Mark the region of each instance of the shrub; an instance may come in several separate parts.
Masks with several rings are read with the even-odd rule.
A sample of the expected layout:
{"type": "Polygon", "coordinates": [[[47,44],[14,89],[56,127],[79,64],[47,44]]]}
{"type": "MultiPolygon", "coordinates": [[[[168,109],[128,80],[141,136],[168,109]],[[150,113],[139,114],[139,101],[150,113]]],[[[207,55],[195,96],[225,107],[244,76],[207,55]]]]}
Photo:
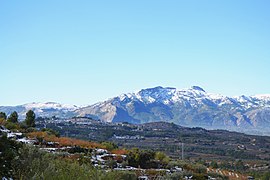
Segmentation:
{"type": "Polygon", "coordinates": [[[76,139],[64,137],[56,137],[55,135],[51,135],[47,132],[46,131],[44,132],[38,131],[36,132],[32,132],[27,134],[28,137],[31,138],[35,138],[44,140],[48,142],[50,141],[53,142],[58,142],[60,146],[79,146],[83,148],[106,148],[102,145],[94,142],[92,142],[76,139]]]}
{"type": "Polygon", "coordinates": [[[134,172],[122,171],[113,171],[105,173],[98,178],[98,179],[103,180],[137,180],[137,177],[135,173],[134,172]]]}
{"type": "Polygon", "coordinates": [[[8,121],[5,123],[5,127],[10,130],[20,130],[20,128],[18,124],[17,123],[13,123],[13,122],[8,121]]]}
{"type": "Polygon", "coordinates": [[[111,151],[117,149],[118,147],[115,143],[111,142],[102,142],[101,144],[109,151],[111,151]]]}
{"type": "Polygon", "coordinates": [[[112,150],[111,153],[119,155],[124,155],[128,154],[128,151],[124,149],[114,149],[116,150],[112,150]]]}

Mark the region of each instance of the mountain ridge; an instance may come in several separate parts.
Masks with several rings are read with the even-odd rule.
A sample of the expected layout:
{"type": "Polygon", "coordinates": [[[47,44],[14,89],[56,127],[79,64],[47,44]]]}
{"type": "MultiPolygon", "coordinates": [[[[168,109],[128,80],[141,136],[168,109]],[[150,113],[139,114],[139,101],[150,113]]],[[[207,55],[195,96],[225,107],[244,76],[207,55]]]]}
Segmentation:
{"type": "Polygon", "coordinates": [[[268,115],[270,111],[270,96],[266,95],[244,96],[245,95],[231,97],[218,94],[208,93],[202,88],[198,86],[193,86],[187,89],[165,88],[160,86],[152,88],[144,89],[140,91],[132,93],[127,93],[96,104],[81,108],[75,111],[82,116],[95,116],[103,121],[112,122],[120,122],[125,121],[133,123],[142,123],[160,121],[173,122],[180,125],[192,127],[201,127],[209,129],[223,129],[248,132],[249,131],[261,131],[269,133],[266,127],[270,127],[269,117],[268,115]]]}
{"type": "Polygon", "coordinates": [[[181,89],[158,86],[151,88],[143,89],[139,91],[131,93],[126,93],[95,104],[83,107],[79,107],[72,105],[62,105],[58,103],[51,102],[43,103],[32,103],[16,106],[0,106],[0,110],[9,114],[14,110],[18,111],[22,118],[28,109],[33,109],[38,116],[57,116],[61,118],[67,118],[77,116],[89,117],[93,119],[98,119],[107,122],[127,122],[136,124],[159,121],[172,122],[179,125],[190,127],[202,127],[208,129],[223,129],[258,134],[263,134],[270,135],[270,103],[270,95],[266,94],[250,96],[243,95],[230,97],[219,94],[208,93],[202,88],[198,86],[193,86],[189,88],[181,89]]]}
{"type": "Polygon", "coordinates": [[[71,117],[71,115],[75,115],[73,112],[80,107],[74,105],[62,104],[54,102],[47,102],[43,103],[39,102],[33,102],[31,103],[27,103],[22,105],[12,106],[0,106],[0,112],[4,112],[8,114],[10,114],[14,111],[17,111],[20,119],[22,119],[24,118],[27,111],[29,110],[33,110],[36,114],[38,116],[46,116],[50,117],[54,116],[67,117],[71,117]]]}

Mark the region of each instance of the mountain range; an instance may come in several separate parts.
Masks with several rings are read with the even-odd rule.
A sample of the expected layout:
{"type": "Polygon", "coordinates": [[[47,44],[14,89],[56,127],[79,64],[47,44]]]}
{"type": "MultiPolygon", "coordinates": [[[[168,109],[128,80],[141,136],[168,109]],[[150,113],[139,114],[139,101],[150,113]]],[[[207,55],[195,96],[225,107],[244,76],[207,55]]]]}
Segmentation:
{"type": "Polygon", "coordinates": [[[72,105],[62,104],[53,102],[39,103],[33,102],[35,103],[30,103],[22,105],[14,106],[0,106],[0,112],[5,112],[6,114],[10,114],[14,111],[16,111],[18,113],[19,117],[19,119],[24,119],[25,117],[25,115],[28,110],[32,110],[35,112],[36,116],[45,117],[50,117],[54,116],[62,118],[69,118],[75,116],[76,116],[75,109],[76,111],[79,107],[72,105]]]}
{"type": "Polygon", "coordinates": [[[195,86],[185,89],[179,89],[168,87],[159,87],[144,89],[137,92],[124,94],[86,107],[80,107],[49,102],[50,103],[34,103],[17,106],[0,106],[0,111],[8,113],[16,110],[22,118],[27,110],[33,109],[38,116],[48,116],[46,117],[56,116],[62,118],[67,118],[77,116],[81,116],[108,122],[126,122],[138,124],[159,121],[172,122],[179,125],[190,127],[202,127],[208,129],[224,129],[253,134],[266,135],[270,135],[270,95],[239,96],[231,97],[206,92],[201,87],[195,86]]]}

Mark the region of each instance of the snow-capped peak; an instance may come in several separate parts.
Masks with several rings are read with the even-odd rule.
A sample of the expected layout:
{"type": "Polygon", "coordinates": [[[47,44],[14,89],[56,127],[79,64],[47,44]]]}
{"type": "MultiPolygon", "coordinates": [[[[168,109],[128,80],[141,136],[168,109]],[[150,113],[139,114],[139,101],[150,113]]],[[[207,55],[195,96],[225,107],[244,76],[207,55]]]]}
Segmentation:
{"type": "Polygon", "coordinates": [[[270,102],[270,94],[259,94],[257,95],[251,96],[251,97],[263,100],[269,100],[270,102]]]}
{"type": "Polygon", "coordinates": [[[152,88],[144,89],[133,93],[123,94],[113,99],[119,103],[127,103],[133,101],[133,100],[148,104],[154,103],[156,102],[166,104],[181,102],[185,101],[186,102],[193,106],[197,106],[206,102],[208,103],[211,102],[217,106],[222,106],[227,104],[233,104],[236,106],[241,107],[245,109],[255,106],[261,106],[270,105],[270,94],[266,95],[247,96],[241,95],[243,96],[229,97],[218,94],[208,93],[202,88],[198,86],[193,86],[189,88],[183,89],[179,89],[168,87],[163,87],[160,86],[152,88]]]}
{"type": "Polygon", "coordinates": [[[144,103],[151,103],[158,102],[166,104],[172,103],[181,100],[179,99],[200,98],[206,96],[207,94],[203,89],[197,86],[193,86],[190,88],[177,90],[179,89],[168,87],[163,88],[165,87],[158,86],[153,88],[143,89],[139,91],[133,93],[123,94],[113,99],[123,102],[135,100],[140,101],[144,103]]]}
{"type": "Polygon", "coordinates": [[[76,110],[78,107],[74,105],[62,104],[54,102],[48,102],[44,103],[38,102],[34,102],[32,103],[24,104],[23,106],[27,109],[56,109],[60,110],[58,109],[72,110],[76,110]]]}

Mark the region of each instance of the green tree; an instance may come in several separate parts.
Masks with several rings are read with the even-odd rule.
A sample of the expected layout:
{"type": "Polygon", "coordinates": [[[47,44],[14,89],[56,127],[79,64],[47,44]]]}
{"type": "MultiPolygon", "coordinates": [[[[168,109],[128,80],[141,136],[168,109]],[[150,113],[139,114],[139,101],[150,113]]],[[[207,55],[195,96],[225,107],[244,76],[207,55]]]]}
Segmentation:
{"type": "Polygon", "coordinates": [[[127,159],[128,165],[135,167],[148,168],[154,168],[158,165],[154,162],[155,155],[155,153],[154,151],[146,150],[140,150],[136,148],[134,149],[132,149],[127,156],[127,159]]]}
{"type": "Polygon", "coordinates": [[[17,155],[18,157],[18,151],[19,149],[22,145],[19,143],[18,143],[15,141],[8,139],[6,135],[2,135],[2,137],[0,132],[0,151],[1,149],[0,158],[0,180],[2,176],[3,177],[12,177],[12,175],[14,172],[12,170],[12,161],[17,155]]]}
{"type": "Polygon", "coordinates": [[[16,111],[12,112],[8,118],[8,121],[14,123],[18,123],[18,115],[16,111]]]}
{"type": "Polygon", "coordinates": [[[46,132],[50,135],[55,135],[56,137],[60,137],[60,133],[58,131],[48,128],[44,128],[42,129],[41,130],[41,131],[46,132]]]}
{"type": "Polygon", "coordinates": [[[26,113],[26,117],[25,122],[28,127],[35,127],[35,113],[31,110],[30,110],[26,113]]]}
{"type": "Polygon", "coordinates": [[[101,144],[105,146],[105,148],[109,151],[111,151],[118,148],[118,147],[115,143],[111,142],[102,142],[101,144]]]}
{"type": "Polygon", "coordinates": [[[168,163],[170,159],[169,158],[165,153],[159,151],[155,153],[155,159],[161,161],[161,162],[165,162],[168,163]]]}
{"type": "Polygon", "coordinates": [[[6,114],[4,112],[0,112],[0,120],[1,118],[6,120],[7,118],[6,114]]]}
{"type": "Polygon", "coordinates": [[[218,168],[218,165],[216,161],[212,161],[210,164],[211,167],[214,168],[218,168]]]}

